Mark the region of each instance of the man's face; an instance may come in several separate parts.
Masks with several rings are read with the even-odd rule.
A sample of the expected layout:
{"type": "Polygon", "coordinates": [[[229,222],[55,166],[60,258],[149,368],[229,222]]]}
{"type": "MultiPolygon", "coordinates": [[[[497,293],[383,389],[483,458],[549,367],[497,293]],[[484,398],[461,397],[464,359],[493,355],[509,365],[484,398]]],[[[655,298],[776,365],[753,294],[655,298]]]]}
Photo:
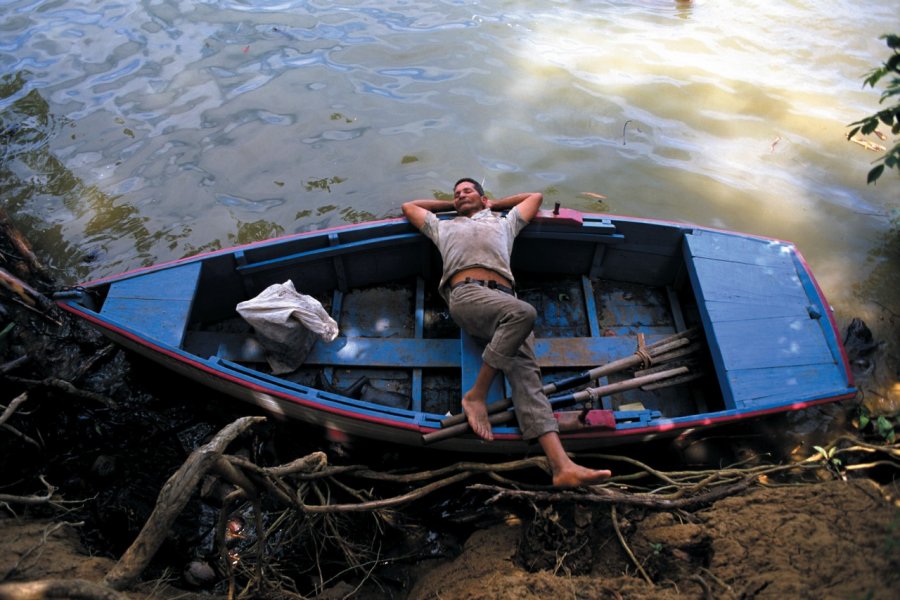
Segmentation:
{"type": "Polygon", "coordinates": [[[470,216],[475,213],[481,211],[485,205],[485,199],[478,192],[470,182],[461,182],[454,190],[454,205],[457,212],[464,216],[470,216]]]}

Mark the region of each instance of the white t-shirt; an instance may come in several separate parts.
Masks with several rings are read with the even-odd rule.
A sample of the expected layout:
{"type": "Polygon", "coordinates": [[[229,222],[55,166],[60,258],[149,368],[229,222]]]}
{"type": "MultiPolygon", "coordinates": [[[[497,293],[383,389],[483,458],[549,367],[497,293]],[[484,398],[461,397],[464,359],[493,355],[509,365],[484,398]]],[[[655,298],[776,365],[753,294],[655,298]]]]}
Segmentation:
{"type": "Polygon", "coordinates": [[[528,224],[520,215],[517,207],[513,207],[505,216],[487,209],[482,210],[471,217],[460,216],[450,220],[440,220],[434,213],[428,213],[421,231],[435,243],[443,259],[443,272],[439,288],[441,295],[446,299],[445,286],[456,273],[467,268],[480,267],[492,270],[501,275],[514,285],[514,279],[509,265],[515,237],[528,224]]]}

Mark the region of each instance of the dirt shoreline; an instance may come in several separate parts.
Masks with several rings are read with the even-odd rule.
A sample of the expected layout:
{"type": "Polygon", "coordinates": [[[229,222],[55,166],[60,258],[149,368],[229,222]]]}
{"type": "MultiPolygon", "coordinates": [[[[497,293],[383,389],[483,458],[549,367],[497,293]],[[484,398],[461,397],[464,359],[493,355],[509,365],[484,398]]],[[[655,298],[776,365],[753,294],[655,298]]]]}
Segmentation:
{"type": "MultiPolygon", "coordinates": [[[[423,562],[415,567],[416,577],[405,595],[380,595],[375,585],[357,590],[351,582],[340,582],[318,596],[324,598],[363,597],[403,597],[413,600],[452,598],[538,599],[551,597],[652,599],[735,598],[869,598],[873,600],[893,600],[900,581],[900,515],[893,492],[867,479],[750,490],[746,495],[724,499],[692,515],[662,512],[619,514],[628,522],[628,544],[634,554],[643,558],[643,567],[654,584],[649,583],[630,565],[621,545],[600,525],[574,534],[598,545],[589,574],[571,575],[563,568],[529,572],[520,565],[522,544],[528,525],[516,519],[473,532],[456,558],[423,562]]],[[[78,525],[65,525],[62,519],[6,519],[0,520],[0,572],[6,581],[35,581],[51,579],[74,579],[100,582],[115,561],[87,554],[79,541],[78,525]]],[[[209,598],[215,596],[183,591],[169,582],[151,581],[123,595],[130,598],[209,598]]],[[[607,515],[594,511],[584,522],[603,521],[607,515]]],[[[0,583],[0,598],[19,598],[24,596],[9,594],[0,583]]]]}

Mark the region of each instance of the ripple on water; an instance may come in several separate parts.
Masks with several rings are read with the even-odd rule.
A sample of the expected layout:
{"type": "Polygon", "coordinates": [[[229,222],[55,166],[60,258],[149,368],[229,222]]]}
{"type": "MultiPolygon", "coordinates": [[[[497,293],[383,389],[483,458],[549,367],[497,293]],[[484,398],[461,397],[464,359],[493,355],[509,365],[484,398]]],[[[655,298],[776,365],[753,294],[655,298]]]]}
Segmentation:
{"type": "Polygon", "coordinates": [[[0,81],[8,96],[0,99],[0,159],[7,161],[19,156],[32,153],[47,146],[71,122],[65,117],[59,117],[50,111],[49,106],[37,90],[29,88],[24,79],[18,75],[11,77],[3,77],[0,81]]]}
{"type": "Polygon", "coordinates": [[[262,213],[286,203],[284,198],[249,199],[222,193],[216,194],[216,201],[220,204],[229,208],[236,209],[244,212],[257,213],[262,213]]]}

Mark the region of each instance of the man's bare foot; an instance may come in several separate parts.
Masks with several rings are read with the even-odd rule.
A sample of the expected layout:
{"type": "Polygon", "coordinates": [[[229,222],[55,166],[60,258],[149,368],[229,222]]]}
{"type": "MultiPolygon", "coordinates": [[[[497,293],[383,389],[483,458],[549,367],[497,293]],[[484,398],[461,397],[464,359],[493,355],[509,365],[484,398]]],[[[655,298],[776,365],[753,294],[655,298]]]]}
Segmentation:
{"type": "Polygon", "coordinates": [[[471,391],[462,398],[462,407],[472,431],[481,438],[487,441],[493,440],[492,429],[488,417],[485,400],[472,397],[471,391]]]}
{"type": "Polygon", "coordinates": [[[573,464],[553,474],[553,486],[559,488],[573,488],[596,484],[610,478],[612,474],[610,470],[596,470],[583,467],[573,463],[573,464]]]}

